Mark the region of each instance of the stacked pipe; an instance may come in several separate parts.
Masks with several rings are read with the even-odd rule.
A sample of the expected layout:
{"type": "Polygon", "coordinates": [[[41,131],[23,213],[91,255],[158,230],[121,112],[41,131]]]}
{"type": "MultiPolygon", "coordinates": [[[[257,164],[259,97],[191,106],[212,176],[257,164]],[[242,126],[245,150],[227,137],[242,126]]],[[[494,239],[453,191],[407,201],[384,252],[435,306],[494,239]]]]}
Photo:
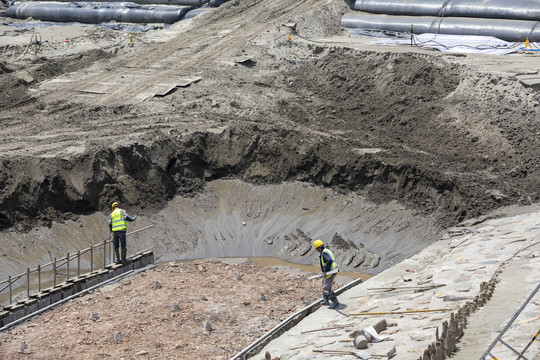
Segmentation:
{"type": "Polygon", "coordinates": [[[173,23],[181,19],[192,8],[188,7],[175,7],[171,8],[163,7],[109,7],[95,4],[83,6],[76,3],[68,4],[56,3],[27,2],[23,3],[18,3],[10,7],[6,11],[6,16],[22,19],[30,17],[45,21],[61,22],[102,23],[111,21],[122,22],[145,23],[173,23]]]}
{"type": "Polygon", "coordinates": [[[5,15],[9,17],[21,19],[32,18],[37,20],[57,22],[74,22],[98,24],[112,21],[128,23],[164,23],[169,24],[196,16],[209,10],[213,7],[218,6],[227,1],[222,1],[216,4],[215,0],[136,0],[128,3],[111,0],[99,0],[106,3],[87,3],[83,2],[77,3],[73,2],[65,3],[31,2],[15,3],[6,10],[5,15]],[[163,4],[186,5],[184,6],[159,6],[137,5],[138,4],[163,4]],[[208,3],[214,1],[214,4],[207,4],[211,7],[199,7],[208,3]]]}
{"type": "Polygon", "coordinates": [[[343,15],[342,20],[342,26],[346,28],[357,28],[383,31],[443,34],[493,36],[506,41],[525,41],[527,37],[531,41],[540,41],[540,2],[533,0],[518,0],[510,2],[506,0],[361,0],[352,0],[349,7],[356,11],[343,15]]]}
{"type": "MultiPolygon", "coordinates": [[[[154,5],[160,4],[158,5],[172,5],[187,6],[198,7],[202,6],[211,0],[132,0],[129,2],[137,4],[154,5]]],[[[117,4],[122,3],[120,0],[99,0],[99,2],[117,3],[117,4]]],[[[72,3],[72,0],[55,0],[55,2],[65,2],[72,3]]],[[[38,1],[40,0],[33,0],[38,1]]]]}

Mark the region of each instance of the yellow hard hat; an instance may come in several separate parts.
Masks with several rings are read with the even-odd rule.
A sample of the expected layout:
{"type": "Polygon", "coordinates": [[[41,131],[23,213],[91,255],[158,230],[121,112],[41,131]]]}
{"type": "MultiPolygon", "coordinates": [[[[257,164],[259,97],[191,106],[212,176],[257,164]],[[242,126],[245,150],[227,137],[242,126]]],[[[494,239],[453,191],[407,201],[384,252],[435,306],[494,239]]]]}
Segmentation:
{"type": "Polygon", "coordinates": [[[319,239],[318,239],[314,241],[314,247],[315,249],[319,248],[319,247],[324,245],[322,241],[319,239]]]}
{"type": "Polygon", "coordinates": [[[115,207],[119,207],[121,205],[117,202],[113,202],[111,206],[112,208],[113,211],[115,207]]]}

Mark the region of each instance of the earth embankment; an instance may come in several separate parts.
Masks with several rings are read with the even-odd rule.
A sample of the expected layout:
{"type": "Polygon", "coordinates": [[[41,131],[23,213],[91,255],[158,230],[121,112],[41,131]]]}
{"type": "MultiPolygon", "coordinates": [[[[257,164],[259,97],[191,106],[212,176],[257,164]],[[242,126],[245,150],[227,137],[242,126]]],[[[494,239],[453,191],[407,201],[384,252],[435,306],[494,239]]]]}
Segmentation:
{"type": "Polygon", "coordinates": [[[481,68],[468,66],[458,57],[447,57],[425,51],[410,52],[357,50],[319,38],[340,35],[339,18],[347,8],[343,1],[264,2],[251,0],[230,2],[217,12],[194,20],[189,26],[176,28],[176,37],[164,42],[149,35],[133,47],[109,44],[104,49],[58,58],[58,48],[51,43],[43,48],[49,56],[15,61],[7,56],[2,62],[0,78],[3,92],[0,132],[1,175],[0,220],[3,229],[22,231],[107,210],[114,199],[143,216],[153,214],[177,196],[200,195],[209,181],[233,178],[255,184],[278,184],[299,181],[362,197],[378,205],[396,202],[406,209],[432,221],[426,234],[505,205],[533,203],[538,200],[538,94],[507,74],[488,74],[481,68]],[[171,91],[158,95],[149,91],[156,84],[171,86],[171,91]],[[296,23],[297,37],[288,42],[289,23],[296,23]]]}

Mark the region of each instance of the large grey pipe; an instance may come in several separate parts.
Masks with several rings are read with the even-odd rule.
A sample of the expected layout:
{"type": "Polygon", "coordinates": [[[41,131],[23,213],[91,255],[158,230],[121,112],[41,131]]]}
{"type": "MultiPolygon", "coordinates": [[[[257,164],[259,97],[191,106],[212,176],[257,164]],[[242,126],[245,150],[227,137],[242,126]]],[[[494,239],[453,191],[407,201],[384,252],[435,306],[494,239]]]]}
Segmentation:
{"type": "Polygon", "coordinates": [[[205,7],[201,8],[197,8],[190,11],[186,13],[183,19],[189,19],[197,16],[207,12],[215,10],[213,9],[215,8],[208,7],[205,7]]]}
{"type": "Polygon", "coordinates": [[[402,16],[380,15],[372,14],[361,12],[346,13],[342,18],[341,23],[344,28],[358,28],[370,30],[380,30],[398,32],[406,32],[410,31],[412,26],[413,32],[417,34],[426,33],[434,33],[460,35],[470,35],[493,36],[506,41],[517,42],[525,41],[527,37],[532,41],[540,41],[540,22],[536,21],[495,19],[473,18],[447,18],[420,16],[402,16]]]}
{"type": "MultiPolygon", "coordinates": [[[[131,3],[150,5],[156,4],[161,5],[172,5],[189,6],[198,7],[203,5],[210,0],[130,0],[131,3]]],[[[101,2],[107,2],[118,3],[120,0],[98,0],[101,2]]],[[[54,0],[60,2],[74,2],[71,0],[54,0]]],[[[32,0],[35,1],[43,1],[41,0],[32,0]]],[[[43,0],[46,1],[51,1],[49,0],[43,0]]]]}
{"type": "Polygon", "coordinates": [[[6,16],[14,18],[23,19],[31,17],[38,20],[62,22],[101,23],[112,21],[138,23],[173,23],[182,19],[185,14],[193,8],[191,7],[129,7],[119,8],[99,6],[95,6],[91,4],[80,5],[72,4],[46,3],[35,3],[27,2],[25,3],[18,3],[8,8],[5,13],[6,16]]]}
{"type": "Polygon", "coordinates": [[[509,19],[534,20],[540,19],[540,1],[536,0],[424,0],[351,0],[350,7],[355,10],[379,14],[404,15],[431,16],[460,17],[490,18],[509,19]]]}

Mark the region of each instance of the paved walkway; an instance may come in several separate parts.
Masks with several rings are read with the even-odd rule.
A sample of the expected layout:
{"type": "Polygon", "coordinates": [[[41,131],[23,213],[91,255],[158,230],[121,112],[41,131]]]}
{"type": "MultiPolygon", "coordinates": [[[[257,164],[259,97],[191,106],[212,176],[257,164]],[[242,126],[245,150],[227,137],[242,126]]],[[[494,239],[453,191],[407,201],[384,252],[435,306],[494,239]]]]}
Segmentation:
{"type": "MultiPolygon", "coordinates": [[[[453,355],[453,359],[470,360],[479,359],[518,308],[529,296],[540,282],[540,224],[540,213],[537,209],[529,213],[489,220],[476,225],[450,229],[447,236],[421,252],[341,295],[339,300],[344,304],[335,311],[322,307],[290,330],[268,344],[254,359],[265,359],[266,351],[274,358],[279,356],[281,360],[322,359],[356,359],[353,354],[326,354],[313,351],[330,349],[357,351],[350,335],[356,330],[361,330],[384,319],[390,326],[379,335],[389,337],[380,343],[370,343],[366,351],[373,355],[388,353],[392,348],[396,348],[396,360],[418,359],[443,330],[443,322],[450,320],[451,314],[456,315],[459,308],[468,303],[472,303],[478,294],[482,283],[486,283],[495,278],[499,280],[490,300],[468,318],[468,325],[461,342],[457,344],[458,352],[453,355]],[[415,311],[404,314],[354,315],[363,312],[398,312],[415,311]],[[441,311],[421,312],[417,310],[446,309],[441,311]],[[340,328],[318,331],[313,331],[332,327],[340,328]],[[420,287],[424,291],[416,292],[420,287]]],[[[518,318],[514,325],[503,339],[519,351],[523,350],[540,328],[540,293],[538,293],[518,318]]],[[[501,359],[517,358],[506,347],[499,345],[491,353],[501,359]]],[[[540,359],[539,340],[533,343],[527,352],[528,359],[540,359]]]]}

